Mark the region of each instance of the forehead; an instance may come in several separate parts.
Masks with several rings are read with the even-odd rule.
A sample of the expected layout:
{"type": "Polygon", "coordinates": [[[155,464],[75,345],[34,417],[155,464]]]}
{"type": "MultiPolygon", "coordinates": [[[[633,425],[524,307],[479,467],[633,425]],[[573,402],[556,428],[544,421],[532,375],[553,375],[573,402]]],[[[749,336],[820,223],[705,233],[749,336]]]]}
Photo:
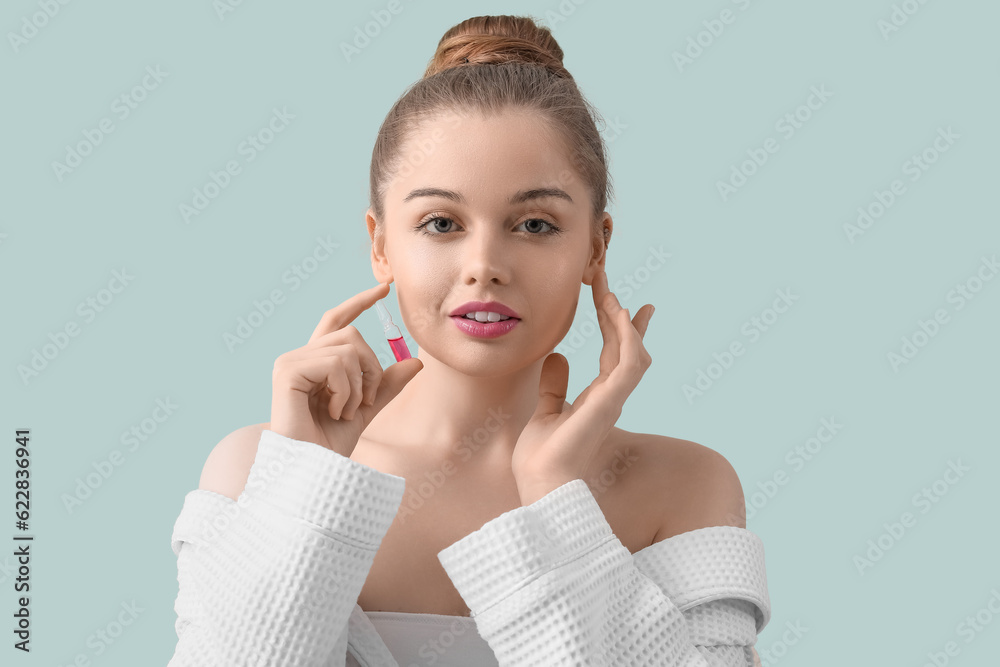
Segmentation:
{"type": "Polygon", "coordinates": [[[461,191],[471,202],[479,198],[483,204],[505,199],[514,191],[542,187],[557,187],[567,191],[577,205],[586,200],[584,186],[572,166],[567,144],[559,134],[537,114],[523,111],[506,111],[490,117],[470,112],[445,111],[418,123],[402,145],[399,165],[387,189],[388,200],[398,206],[407,193],[418,187],[439,187],[461,191]]]}

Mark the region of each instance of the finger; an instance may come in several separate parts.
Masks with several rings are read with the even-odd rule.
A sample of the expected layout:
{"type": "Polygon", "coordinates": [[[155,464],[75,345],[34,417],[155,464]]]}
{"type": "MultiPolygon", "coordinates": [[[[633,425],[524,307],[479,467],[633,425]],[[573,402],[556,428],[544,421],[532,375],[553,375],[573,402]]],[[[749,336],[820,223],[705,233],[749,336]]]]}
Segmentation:
{"type": "Polygon", "coordinates": [[[317,400],[319,405],[324,405],[327,411],[333,419],[345,418],[345,407],[353,396],[361,392],[361,370],[355,348],[349,344],[333,348],[327,347],[307,351],[311,354],[301,356],[296,363],[299,368],[299,374],[310,382],[314,388],[308,392],[317,400]]]}
{"type": "Polygon", "coordinates": [[[603,300],[609,292],[609,288],[606,271],[602,268],[596,274],[592,282],[592,291],[595,307],[599,311],[603,311],[603,300]]]}
{"type": "Polygon", "coordinates": [[[343,416],[343,408],[351,394],[351,386],[347,370],[344,366],[344,357],[338,356],[333,359],[332,369],[327,373],[326,389],[331,395],[328,401],[328,413],[332,419],[337,420],[343,416]]]}
{"type": "Polygon", "coordinates": [[[610,292],[604,302],[604,310],[606,317],[605,326],[602,326],[602,333],[604,340],[604,346],[601,356],[601,372],[607,374],[618,362],[620,351],[620,333],[618,329],[617,320],[623,309],[614,292],[610,292]]]}
{"type": "Polygon", "coordinates": [[[641,338],[644,338],[649,323],[653,314],[654,308],[651,304],[646,304],[636,315],[632,320],[632,324],[638,332],[641,338]]]}
{"type": "Polygon", "coordinates": [[[605,382],[607,378],[599,376],[593,380],[575,400],[571,405],[571,406],[575,411],[586,402],[587,398],[593,390],[605,382]]]}
{"type": "MultiPolygon", "coordinates": [[[[583,406],[592,392],[600,389],[603,397],[598,399],[600,402],[611,401],[606,407],[613,407],[620,411],[625,401],[637,384],[643,370],[643,355],[649,356],[641,342],[641,336],[634,326],[628,310],[619,306],[617,313],[612,319],[616,338],[620,341],[618,357],[606,377],[598,376],[577,398],[572,405],[575,411],[583,406]]],[[[636,319],[648,317],[637,313],[636,319]]]]}
{"type": "Polygon", "coordinates": [[[539,399],[535,410],[534,417],[539,417],[561,413],[565,403],[569,371],[568,360],[562,354],[552,353],[544,360],[539,383],[539,399]]]}
{"type": "Polygon", "coordinates": [[[386,405],[397,396],[405,386],[423,367],[423,362],[415,357],[391,365],[386,371],[382,380],[377,387],[375,399],[371,406],[361,406],[360,411],[368,423],[386,405]]]}
{"type": "Polygon", "coordinates": [[[325,335],[317,339],[315,343],[315,349],[320,351],[316,356],[322,356],[328,345],[342,345],[345,339],[352,343],[357,353],[362,373],[361,379],[362,385],[360,391],[362,397],[361,401],[367,405],[373,405],[378,385],[383,376],[384,370],[376,355],[360,333],[355,327],[348,325],[342,329],[325,335]]]}
{"type": "Polygon", "coordinates": [[[621,339],[621,346],[620,361],[609,377],[608,384],[615,386],[616,390],[624,392],[623,401],[636,385],[644,372],[650,358],[642,343],[642,339],[639,333],[633,325],[627,309],[624,310],[625,314],[620,316],[618,322],[621,339]]]}
{"type": "Polygon", "coordinates": [[[592,285],[594,302],[600,328],[606,346],[610,342],[609,337],[609,330],[613,328],[613,323],[608,316],[608,305],[611,300],[609,296],[611,293],[608,284],[607,273],[603,269],[595,278],[592,285]]]}
{"type": "Polygon", "coordinates": [[[627,346],[629,350],[622,352],[636,358],[643,373],[651,362],[651,357],[644,345],[644,337],[653,313],[655,309],[651,304],[646,304],[632,319],[630,323],[634,333],[631,337],[631,343],[627,346]]]}
{"type": "Polygon", "coordinates": [[[344,406],[341,412],[341,419],[350,420],[354,418],[356,411],[363,398],[363,376],[359,358],[355,355],[350,355],[348,358],[354,362],[347,370],[348,380],[349,378],[350,391],[344,406]]]}
{"type": "Polygon", "coordinates": [[[309,340],[310,343],[324,335],[340,329],[350,323],[377,301],[389,294],[389,285],[385,282],[355,295],[337,306],[325,312],[309,340]]]}
{"type": "Polygon", "coordinates": [[[606,382],[619,363],[620,355],[620,342],[622,334],[619,330],[619,322],[622,312],[626,312],[620,305],[615,295],[611,292],[605,302],[604,322],[602,326],[602,334],[604,338],[604,346],[602,350],[599,363],[600,367],[598,376],[577,398],[572,405],[575,407],[584,403],[592,390],[606,382]],[[618,316],[612,315],[613,310],[618,316]]]}

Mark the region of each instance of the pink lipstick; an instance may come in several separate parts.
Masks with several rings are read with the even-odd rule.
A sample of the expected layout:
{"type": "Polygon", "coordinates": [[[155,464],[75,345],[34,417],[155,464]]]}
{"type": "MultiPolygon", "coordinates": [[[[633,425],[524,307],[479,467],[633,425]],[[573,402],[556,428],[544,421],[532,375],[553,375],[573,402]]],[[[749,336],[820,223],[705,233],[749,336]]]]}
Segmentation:
{"type": "Polygon", "coordinates": [[[520,320],[515,318],[493,322],[481,322],[461,316],[452,316],[451,318],[459,329],[473,336],[481,338],[495,338],[504,335],[512,330],[516,327],[520,320]]]}
{"type": "Polygon", "coordinates": [[[450,314],[451,318],[459,329],[470,335],[481,338],[495,338],[503,335],[514,329],[520,320],[517,312],[502,303],[493,300],[489,301],[470,301],[454,309],[450,314]],[[485,315],[485,321],[474,319],[477,312],[482,319],[485,315]],[[467,314],[472,314],[473,318],[466,317],[467,314]]]}

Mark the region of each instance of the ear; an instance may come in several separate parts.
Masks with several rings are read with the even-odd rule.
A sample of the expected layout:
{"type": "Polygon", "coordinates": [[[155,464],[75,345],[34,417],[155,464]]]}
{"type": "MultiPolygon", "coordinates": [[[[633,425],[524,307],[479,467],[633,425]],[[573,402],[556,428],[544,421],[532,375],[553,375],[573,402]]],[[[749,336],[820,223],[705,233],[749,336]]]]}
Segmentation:
{"type": "Polygon", "coordinates": [[[381,229],[376,235],[376,221],[373,210],[369,208],[366,213],[366,221],[369,234],[372,241],[371,252],[371,259],[373,274],[377,281],[384,283],[392,283],[394,280],[388,260],[385,253],[384,222],[380,225],[381,229]]]}
{"type": "Polygon", "coordinates": [[[605,242],[610,239],[613,229],[613,220],[609,213],[605,211],[602,217],[599,225],[601,233],[593,235],[592,242],[592,254],[584,273],[583,278],[583,284],[592,285],[595,277],[598,272],[604,270],[606,261],[607,249],[605,242]],[[608,230],[607,235],[605,235],[604,229],[608,230]]]}

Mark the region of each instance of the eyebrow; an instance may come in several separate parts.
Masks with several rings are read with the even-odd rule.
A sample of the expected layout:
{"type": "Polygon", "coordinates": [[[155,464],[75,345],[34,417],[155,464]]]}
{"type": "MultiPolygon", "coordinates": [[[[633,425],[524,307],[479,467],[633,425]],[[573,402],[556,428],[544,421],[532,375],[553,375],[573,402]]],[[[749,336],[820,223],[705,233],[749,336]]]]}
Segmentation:
{"type": "MultiPolygon", "coordinates": [[[[517,192],[509,198],[509,204],[514,205],[537,199],[551,197],[563,199],[573,204],[572,199],[568,193],[558,188],[535,188],[517,192]]],[[[428,187],[413,190],[403,199],[404,203],[419,197],[436,197],[448,199],[463,204],[468,204],[463,196],[457,192],[440,188],[428,187]]]]}

